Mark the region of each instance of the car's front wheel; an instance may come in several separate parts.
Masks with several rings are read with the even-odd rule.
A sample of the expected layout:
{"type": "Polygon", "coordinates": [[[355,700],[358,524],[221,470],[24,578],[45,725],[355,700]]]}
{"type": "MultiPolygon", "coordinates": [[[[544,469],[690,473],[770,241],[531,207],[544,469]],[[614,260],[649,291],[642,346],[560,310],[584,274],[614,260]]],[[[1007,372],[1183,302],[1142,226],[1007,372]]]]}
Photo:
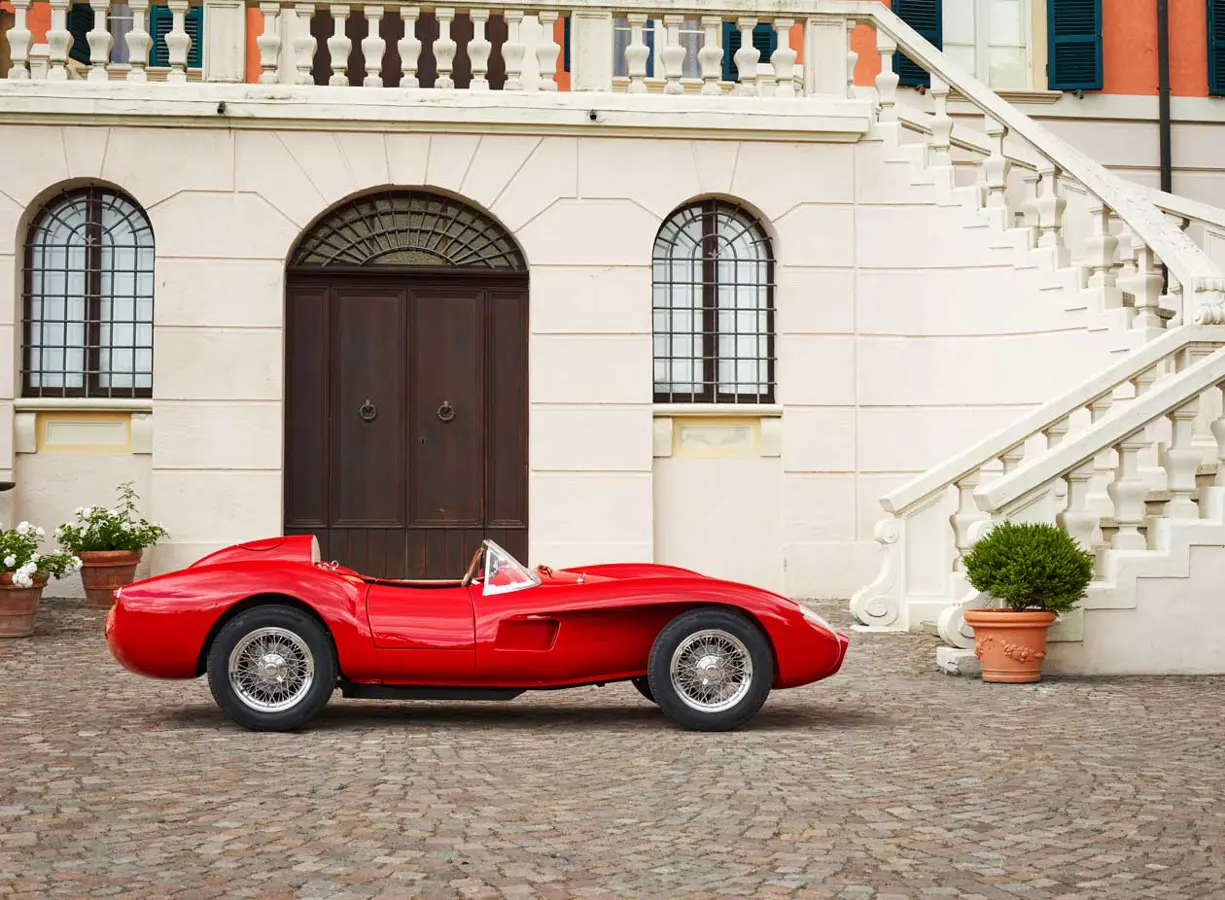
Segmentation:
{"type": "Polygon", "coordinates": [[[657,636],[650,655],[648,667],[650,688],[655,701],[668,716],[684,728],[702,731],[727,731],[742,725],[757,713],[768,696],[773,678],[773,655],[769,643],[757,625],[739,613],[727,609],[703,608],[689,611],[672,620],[657,636]]]}
{"type": "Polygon", "coordinates": [[[288,606],[269,605],[256,607],[241,613],[225,625],[215,639],[208,655],[207,668],[210,687],[217,705],[241,726],[258,731],[289,731],[300,727],[320,712],[327,703],[335,687],[337,676],[337,667],[330,637],[316,620],[302,611],[288,606]]]}

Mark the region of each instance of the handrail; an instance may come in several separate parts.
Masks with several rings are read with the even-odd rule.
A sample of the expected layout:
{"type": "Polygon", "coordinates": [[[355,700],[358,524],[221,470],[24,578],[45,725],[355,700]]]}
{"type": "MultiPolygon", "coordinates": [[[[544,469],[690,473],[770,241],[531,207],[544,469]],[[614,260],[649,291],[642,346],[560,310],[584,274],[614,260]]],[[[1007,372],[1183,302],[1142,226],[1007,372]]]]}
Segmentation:
{"type": "Polygon", "coordinates": [[[974,500],[982,511],[993,514],[1051,481],[1067,474],[1105,450],[1110,448],[1214,386],[1225,381],[1225,347],[1220,347],[1206,357],[1190,365],[1182,371],[1158,382],[1126,406],[1107,415],[1046,453],[974,492],[974,500]]]}
{"type": "Polygon", "coordinates": [[[1195,243],[1172,223],[1140,191],[1005,101],[950,59],[890,10],[874,0],[816,0],[816,9],[819,13],[871,22],[894,39],[906,56],[922,68],[934,73],[967,100],[1013,133],[1028,141],[1061,170],[1079,181],[1118,214],[1128,225],[1161,259],[1189,293],[1225,291],[1225,275],[1195,243]]]}
{"type": "MultiPolygon", "coordinates": [[[[968,129],[961,122],[954,122],[949,141],[951,146],[989,157],[994,151],[985,134],[980,134],[968,129]]],[[[929,136],[932,136],[932,115],[899,105],[897,109],[897,119],[910,129],[929,136]]],[[[1036,172],[1041,166],[1040,161],[1021,151],[1010,149],[1005,152],[1005,156],[1012,164],[1036,172]]]]}
{"type": "Polygon", "coordinates": [[[943,463],[923,473],[882,498],[881,505],[895,516],[901,516],[930,497],[934,493],[960,481],[994,459],[1021,445],[1044,429],[1083,408],[1187,346],[1194,344],[1225,344],[1225,327],[1212,325],[1189,325],[1170,331],[1132,351],[1118,362],[1092,376],[1056,398],[1033,409],[1012,423],[980,441],[943,463]]]}
{"type": "Polygon", "coordinates": [[[1225,209],[1143,185],[1138,185],[1157,207],[1165,212],[1185,218],[1225,229],[1225,209]]]}

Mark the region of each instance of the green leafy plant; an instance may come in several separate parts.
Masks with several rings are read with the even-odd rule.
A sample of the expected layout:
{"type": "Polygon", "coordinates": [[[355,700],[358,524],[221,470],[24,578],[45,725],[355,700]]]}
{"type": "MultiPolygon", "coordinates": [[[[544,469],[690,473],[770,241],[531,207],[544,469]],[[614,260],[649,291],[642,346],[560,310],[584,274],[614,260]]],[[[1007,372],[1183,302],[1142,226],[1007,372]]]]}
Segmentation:
{"type": "Polygon", "coordinates": [[[996,526],[973,547],[964,559],[966,576],[973,587],[1002,601],[1014,611],[1039,610],[1060,614],[1071,609],[1084,597],[1093,573],[1093,555],[1082,550],[1072,538],[1055,525],[1044,523],[1015,523],[1006,521],[996,526]]]}
{"type": "Polygon", "coordinates": [[[70,553],[42,554],[38,548],[45,535],[44,529],[23,521],[14,528],[0,531],[0,572],[11,573],[13,585],[25,588],[32,587],[36,580],[43,581],[52,575],[58,578],[75,571],[81,567],[80,559],[70,553]]]}
{"type": "Polygon", "coordinates": [[[73,521],[57,526],[56,537],[61,547],[73,553],[96,551],[142,551],[156,543],[168,533],[161,525],[138,516],[135,503],[138,498],[129,481],[116,488],[120,496],[120,503],[114,508],[99,506],[77,508],[73,521]]]}

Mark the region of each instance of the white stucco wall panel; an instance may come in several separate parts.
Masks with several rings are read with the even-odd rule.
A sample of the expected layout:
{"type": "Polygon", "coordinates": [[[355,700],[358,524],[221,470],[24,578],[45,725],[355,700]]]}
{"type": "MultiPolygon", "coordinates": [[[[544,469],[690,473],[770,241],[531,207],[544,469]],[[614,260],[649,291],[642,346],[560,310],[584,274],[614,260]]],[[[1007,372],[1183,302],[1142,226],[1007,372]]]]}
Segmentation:
{"type": "Polygon", "coordinates": [[[898,268],[916,269],[985,267],[992,265],[1012,267],[1014,256],[1012,249],[992,249],[989,244],[990,231],[986,228],[968,229],[964,226],[970,221],[967,211],[959,206],[898,206],[864,205],[857,208],[853,234],[855,239],[856,261],[861,268],[891,269],[898,268]]]}
{"type": "Polygon", "coordinates": [[[787,472],[783,474],[782,491],[782,524],[784,540],[792,542],[843,542],[856,539],[856,474],[824,474],[787,472]]]}
{"type": "Polygon", "coordinates": [[[593,541],[543,541],[535,538],[534,531],[529,543],[528,564],[532,566],[542,564],[557,568],[572,568],[581,571],[583,567],[612,563],[632,563],[653,562],[654,550],[651,541],[623,542],[593,541]]]}
{"type": "Polygon", "coordinates": [[[23,205],[14,200],[0,189],[0,256],[11,256],[16,253],[19,239],[19,224],[22,219],[25,209],[23,205]]]}
{"type": "Polygon", "coordinates": [[[856,410],[848,408],[815,408],[793,407],[788,409],[783,417],[782,462],[786,472],[855,472],[856,442],[856,410]]]}
{"type": "Polygon", "coordinates": [[[856,292],[856,273],[848,268],[815,268],[785,264],[776,267],[776,320],[780,333],[794,334],[849,334],[855,332],[857,315],[856,292]]]}
{"type": "Polygon", "coordinates": [[[933,196],[929,191],[916,188],[911,182],[914,172],[913,166],[907,161],[900,161],[895,158],[898,151],[886,147],[882,141],[862,141],[854,145],[854,171],[853,188],[856,201],[862,204],[878,204],[901,205],[930,203],[933,196]]]}
{"type": "Polygon", "coordinates": [[[429,149],[432,137],[428,134],[412,134],[388,133],[383,136],[388,163],[390,183],[407,187],[423,185],[426,180],[426,168],[429,158],[429,149]]]}
{"type": "Polygon", "coordinates": [[[529,519],[532,540],[548,544],[574,543],[576,539],[593,544],[650,544],[652,532],[652,479],[649,471],[611,473],[533,472],[530,479],[529,519]]]}
{"type": "Polygon", "coordinates": [[[1093,337],[1082,331],[1030,336],[931,337],[927,338],[860,337],[857,342],[859,373],[859,402],[866,406],[903,405],[968,405],[993,406],[1041,403],[1102,367],[1107,354],[1093,352],[1093,337]],[[1052,359],[1061,359],[1059,366],[1045,364],[1052,359]]]}
{"type": "MultiPolygon", "coordinates": [[[[13,479],[19,485],[13,490],[12,521],[3,523],[7,528],[23,519],[44,528],[50,537],[58,524],[68,521],[78,507],[89,505],[113,506],[118,498],[114,488],[128,480],[139,496],[138,507],[142,514],[155,519],[149,455],[137,456],[127,454],[42,453],[16,455],[13,479]]],[[[61,581],[52,581],[45,592],[50,597],[85,597],[78,575],[61,581]]],[[[154,571],[154,560],[145,558],[138,570],[138,578],[154,571]]],[[[11,440],[11,423],[6,427],[11,440]]],[[[45,546],[54,546],[53,538],[45,546]]]]}
{"type": "Polygon", "coordinates": [[[652,401],[652,350],[649,336],[605,336],[540,334],[533,338],[529,352],[530,396],[533,403],[613,403],[648,404],[652,401]]]}
{"type": "MultiPolygon", "coordinates": [[[[541,140],[493,204],[491,210],[508,229],[518,232],[548,209],[553,208],[558,198],[572,198],[577,196],[577,139],[551,137],[541,140]]],[[[545,262],[528,251],[529,263],[545,262]]],[[[431,149],[431,160],[435,151],[431,149]]]]}
{"type": "Polygon", "coordinates": [[[458,192],[470,167],[480,141],[480,135],[462,134],[434,134],[431,138],[426,174],[426,183],[454,192],[458,192]]]}
{"type": "MultiPolygon", "coordinates": [[[[15,396],[15,384],[17,376],[17,367],[12,365],[2,365],[0,369],[0,397],[9,398],[15,396]]],[[[18,346],[15,334],[15,326],[11,324],[0,324],[0,347],[14,347],[18,346]]]]}
{"type": "Polygon", "coordinates": [[[504,135],[482,135],[459,187],[458,194],[487,209],[491,208],[539,145],[541,138],[504,135]]]}
{"type": "Polygon", "coordinates": [[[687,141],[655,140],[594,139],[583,139],[578,144],[578,194],[585,199],[631,199],[662,220],[679,206],[702,193],[692,143],[687,141]]]}
{"type": "Polygon", "coordinates": [[[183,190],[227,192],[234,190],[234,156],[232,132],[211,129],[194,131],[190,141],[184,141],[179,133],[172,129],[146,128],[111,128],[108,132],[102,178],[129,191],[148,211],[183,190]]]}
{"type": "Polygon", "coordinates": [[[344,199],[365,185],[379,182],[366,180],[363,173],[353,173],[341,148],[337,133],[331,132],[283,131],[276,134],[290,155],[293,164],[304,172],[321,200],[320,211],[344,199]]]}
{"type": "Polygon", "coordinates": [[[852,266],[855,261],[855,209],[849,205],[831,205],[801,204],[773,222],[773,230],[778,239],[775,248],[776,259],[798,259],[808,266],[825,267],[852,266]]]}
{"type": "Polygon", "coordinates": [[[655,461],[655,561],[694,569],[712,577],[730,578],[775,591],[782,590],[782,521],[780,505],[782,473],[778,459],[748,458],[680,458],[662,458],[655,461]]]}
{"type": "Polygon", "coordinates": [[[284,316],[284,265],[276,260],[221,260],[159,256],[156,266],[156,283],[155,324],[159,326],[190,328],[195,327],[282,328],[284,316]]]}
{"type": "Polygon", "coordinates": [[[516,233],[531,264],[595,266],[640,266],[649,261],[652,246],[660,223],[658,219],[642,207],[630,200],[593,200],[559,199],[516,233]]]}
{"type": "Polygon", "coordinates": [[[808,404],[824,406],[848,406],[855,404],[856,382],[856,340],[853,336],[798,334],[784,334],[777,341],[777,355],[778,400],[786,404],[808,404]]]}
{"type": "Polygon", "coordinates": [[[235,187],[237,191],[258,194],[278,213],[300,229],[306,227],[328,204],[324,194],[286,146],[280,135],[273,131],[243,131],[235,132],[235,187]]]}
{"type": "Polygon", "coordinates": [[[339,148],[355,186],[387,184],[390,179],[386,145],[382,134],[371,132],[359,132],[357,133],[340,133],[336,135],[339,148]]]}
{"type": "Polygon", "coordinates": [[[1092,609],[1084,611],[1084,641],[1074,643],[1050,642],[1043,672],[1073,675],[1124,675],[1156,672],[1187,675],[1225,674],[1225,617],[1220,616],[1221,585],[1225,583],[1225,547],[1195,546],[1190,548],[1190,568],[1188,578],[1139,579],[1135,609],[1092,609]]]}
{"type": "MultiPolygon", "coordinates": [[[[19,276],[16,258],[13,254],[0,254],[0,324],[12,325],[18,317],[18,306],[20,302],[20,287],[18,281],[19,276]]],[[[7,347],[17,345],[3,345],[7,347]]]]}
{"type": "Polygon", "coordinates": [[[222,259],[259,259],[283,261],[301,230],[259,195],[250,193],[202,193],[184,191],[166,200],[150,212],[159,254],[181,257],[222,259]]]}
{"type": "Polygon", "coordinates": [[[778,219],[799,204],[848,204],[854,201],[853,145],[836,143],[769,143],[747,142],[741,146],[732,183],[731,194],[751,204],[764,216],[771,220],[778,219]],[[786,177],[780,178],[778,174],[786,172],[786,177]]]}
{"type": "Polygon", "coordinates": [[[937,463],[974,441],[979,440],[1013,421],[1029,407],[891,407],[862,408],[858,412],[858,469],[863,472],[918,473],[937,463]]]}
{"type": "Polygon", "coordinates": [[[282,332],[271,329],[238,329],[168,328],[160,329],[154,356],[155,398],[171,400],[281,400],[283,393],[282,332]]]}
{"type": "Polygon", "coordinates": [[[861,471],[856,475],[855,496],[855,512],[856,516],[855,539],[864,542],[870,542],[877,547],[874,530],[877,522],[888,515],[880,504],[880,499],[914,477],[914,473],[899,473],[889,474],[861,471]]]}
{"type": "MultiPolygon", "coordinates": [[[[6,150],[0,154],[0,189],[8,198],[24,207],[49,188],[70,177],[61,128],[50,126],[4,125],[2,143],[6,150]]],[[[105,131],[99,130],[99,136],[105,135],[105,131]]],[[[0,243],[0,253],[5,247],[0,243]]]]}
{"type": "Polygon", "coordinates": [[[533,406],[530,411],[529,432],[529,452],[531,468],[535,471],[625,471],[649,472],[652,464],[651,418],[653,409],[649,404],[577,406],[548,404],[533,406]]]}
{"type": "Polygon", "coordinates": [[[109,140],[112,129],[108,128],[64,126],[61,130],[68,170],[76,177],[103,178],[103,166],[109,145],[109,140]]]}
{"type": "Polygon", "coordinates": [[[652,273],[648,265],[632,266],[537,266],[532,268],[530,287],[530,326],[533,334],[652,334],[651,304],[642,300],[652,294],[652,273]]]}
{"type": "Polygon", "coordinates": [[[727,141],[694,141],[691,146],[697,168],[700,191],[704,194],[730,194],[738,158],[742,144],[737,142],[727,141]]]}
{"type": "Polygon", "coordinates": [[[280,471],[282,465],[283,407],[279,401],[255,402],[194,402],[163,401],[158,403],[153,438],[153,452],[159,471],[174,469],[264,469],[280,471]]]}
{"type": "Polygon", "coordinates": [[[783,549],[785,571],[784,592],[791,597],[818,599],[845,599],[864,584],[870,581],[879,569],[876,543],[852,542],[786,542],[783,549]]]}
{"type": "Polygon", "coordinates": [[[216,469],[208,471],[166,470],[154,469],[151,478],[152,512],[170,532],[169,543],[218,543],[225,546],[244,541],[282,534],[281,508],[282,473],[278,471],[256,471],[216,469]]]}

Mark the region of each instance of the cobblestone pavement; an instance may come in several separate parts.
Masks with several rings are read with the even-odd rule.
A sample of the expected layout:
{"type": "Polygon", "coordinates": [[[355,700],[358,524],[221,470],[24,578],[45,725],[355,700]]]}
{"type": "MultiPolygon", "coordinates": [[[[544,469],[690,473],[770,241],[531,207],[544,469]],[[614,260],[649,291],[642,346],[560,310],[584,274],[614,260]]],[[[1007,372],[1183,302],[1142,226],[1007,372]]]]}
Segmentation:
{"type": "MultiPolygon", "coordinates": [[[[0,643],[0,897],[279,898],[704,898],[727,897],[1225,898],[1225,679],[1062,680],[1029,686],[995,686],[934,672],[933,637],[855,635],[844,672],[826,683],[774,694],[752,726],[732,734],[706,735],[677,731],[627,684],[522,697],[508,704],[333,702],[315,728],[296,735],[252,734],[235,728],[214,708],[205,682],[156,682],[128,674],[112,661],[101,638],[102,617],[68,601],[45,601],[35,638],[0,643]]],[[[818,606],[845,624],[844,604],[818,606]]]]}

